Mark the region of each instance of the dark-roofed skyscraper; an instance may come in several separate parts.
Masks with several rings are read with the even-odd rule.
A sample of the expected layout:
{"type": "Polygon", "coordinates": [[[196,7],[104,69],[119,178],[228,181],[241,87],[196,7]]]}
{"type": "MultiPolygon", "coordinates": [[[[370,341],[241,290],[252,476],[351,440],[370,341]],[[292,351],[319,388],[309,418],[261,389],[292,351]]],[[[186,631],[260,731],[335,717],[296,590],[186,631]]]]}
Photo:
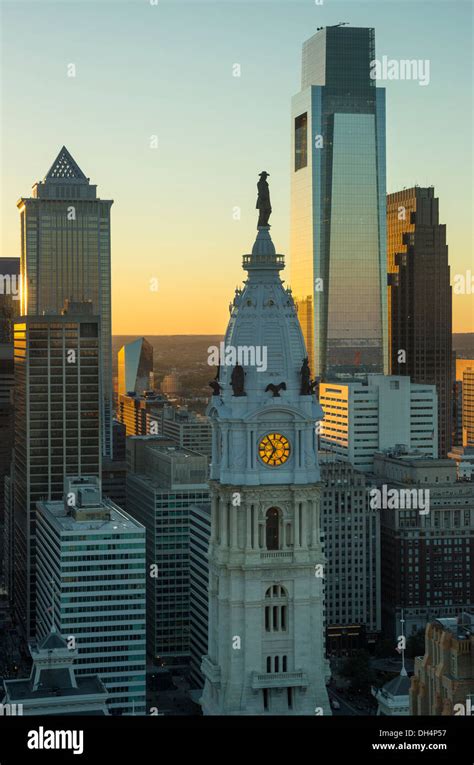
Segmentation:
{"type": "Polygon", "coordinates": [[[324,379],[343,379],[388,371],[386,303],[385,154],[385,90],[377,87],[371,76],[371,63],[375,58],[374,29],[334,26],[324,28],[304,43],[303,50],[301,90],[292,100],[291,284],[297,304],[312,370],[324,379]]]}
{"type": "Polygon", "coordinates": [[[433,188],[414,187],[387,195],[387,249],[389,280],[388,294],[391,374],[409,375],[413,383],[436,384],[438,396],[438,457],[445,457],[451,446],[452,432],[452,299],[445,225],[439,223],[439,200],[435,197],[433,188]]]}
{"type": "Polygon", "coordinates": [[[32,198],[20,198],[17,204],[21,220],[21,272],[22,288],[21,315],[60,314],[66,299],[75,302],[92,301],[93,313],[100,316],[101,338],[102,440],[102,452],[111,457],[112,443],[111,302],[110,210],[113,201],[97,199],[96,185],[92,185],[66,148],[63,147],[44,179],[33,186],[32,198]]]}

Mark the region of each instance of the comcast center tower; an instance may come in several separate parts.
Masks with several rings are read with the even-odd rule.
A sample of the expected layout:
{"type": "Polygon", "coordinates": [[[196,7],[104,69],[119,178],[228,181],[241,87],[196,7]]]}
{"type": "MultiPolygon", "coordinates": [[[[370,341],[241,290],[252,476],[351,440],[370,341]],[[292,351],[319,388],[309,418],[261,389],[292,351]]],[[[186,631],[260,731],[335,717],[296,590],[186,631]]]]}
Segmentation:
{"type": "Polygon", "coordinates": [[[337,26],[321,29],[303,45],[301,90],[292,100],[291,282],[313,372],[324,380],[364,377],[369,372],[388,372],[386,300],[386,241],[385,88],[378,88],[371,76],[375,59],[374,29],[337,26]]]}

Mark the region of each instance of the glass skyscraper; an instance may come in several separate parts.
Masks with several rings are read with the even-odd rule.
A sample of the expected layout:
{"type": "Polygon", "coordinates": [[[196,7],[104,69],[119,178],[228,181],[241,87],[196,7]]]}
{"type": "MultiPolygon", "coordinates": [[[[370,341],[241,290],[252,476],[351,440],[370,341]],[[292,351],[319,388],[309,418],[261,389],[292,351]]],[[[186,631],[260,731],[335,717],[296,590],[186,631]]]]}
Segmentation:
{"type": "Polygon", "coordinates": [[[79,313],[65,313],[59,316],[27,316],[18,318],[14,324],[15,401],[14,436],[14,529],[10,529],[14,539],[14,600],[17,617],[29,638],[35,634],[36,543],[35,539],[36,503],[42,499],[59,500],[63,497],[65,476],[73,474],[99,477],[101,472],[100,437],[101,433],[99,365],[100,357],[99,318],[85,311],[92,306],[86,303],[76,306],[79,313]]]}
{"type": "Polygon", "coordinates": [[[369,64],[375,59],[374,29],[335,26],[324,28],[303,44],[302,88],[292,101],[292,141],[291,242],[292,286],[313,372],[324,379],[345,379],[362,376],[370,372],[388,372],[386,299],[385,144],[385,89],[376,87],[369,64]]]}
{"type": "Polygon", "coordinates": [[[44,179],[34,185],[31,198],[21,198],[17,204],[20,212],[21,230],[21,315],[43,315],[60,314],[66,299],[75,302],[92,301],[93,312],[100,317],[101,347],[102,435],[102,453],[111,457],[112,443],[111,294],[110,212],[113,201],[97,198],[96,186],[92,185],[66,148],[63,147],[44,179]]]}

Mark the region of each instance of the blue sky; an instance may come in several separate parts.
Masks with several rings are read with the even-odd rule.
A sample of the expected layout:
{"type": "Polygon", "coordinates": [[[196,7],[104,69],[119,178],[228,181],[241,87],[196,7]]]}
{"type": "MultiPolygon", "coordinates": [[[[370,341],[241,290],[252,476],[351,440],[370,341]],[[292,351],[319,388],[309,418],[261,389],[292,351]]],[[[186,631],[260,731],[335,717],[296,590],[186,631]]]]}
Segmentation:
{"type": "MultiPolygon", "coordinates": [[[[115,332],[150,333],[223,331],[234,286],[241,281],[240,255],[250,249],[255,231],[255,187],[258,171],[269,170],[273,205],[272,234],[279,252],[289,252],[290,100],[300,87],[301,44],[321,26],[346,21],[355,26],[376,27],[376,57],[429,59],[431,82],[426,88],[405,80],[380,83],[387,87],[387,191],[413,185],[434,185],[440,200],[441,221],[446,223],[452,274],[472,268],[472,4],[461,0],[345,2],[326,0],[321,6],[310,0],[264,0],[250,2],[161,0],[154,6],[149,0],[58,2],[1,2],[1,103],[3,127],[1,137],[1,255],[19,255],[18,197],[29,195],[33,183],[43,177],[64,143],[103,198],[113,198],[113,249],[114,327],[115,332]],[[159,292],[151,295],[147,285],[153,276],[160,282],[159,292]],[[74,63],[77,76],[67,77],[67,66],[74,63]],[[233,220],[233,207],[241,207],[241,220],[233,220]],[[158,135],[158,149],[149,148],[152,135],[158,135]],[[241,65],[241,77],[233,77],[233,64],[241,65]]],[[[472,296],[457,297],[454,328],[465,315],[472,296]]]]}

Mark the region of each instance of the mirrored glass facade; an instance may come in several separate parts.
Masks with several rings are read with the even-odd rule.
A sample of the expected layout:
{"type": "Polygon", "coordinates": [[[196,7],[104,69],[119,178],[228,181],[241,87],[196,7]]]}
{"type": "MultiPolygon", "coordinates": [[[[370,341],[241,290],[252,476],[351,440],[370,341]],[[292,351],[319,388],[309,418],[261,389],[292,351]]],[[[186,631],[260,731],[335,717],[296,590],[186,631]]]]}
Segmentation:
{"type": "Polygon", "coordinates": [[[385,93],[370,77],[370,63],[375,57],[373,29],[328,26],[303,45],[302,91],[292,100],[293,126],[291,272],[291,283],[308,349],[312,371],[324,379],[363,377],[370,372],[388,372],[386,300],[385,147],[385,93]],[[307,145],[307,162],[302,160],[307,145]]]}

